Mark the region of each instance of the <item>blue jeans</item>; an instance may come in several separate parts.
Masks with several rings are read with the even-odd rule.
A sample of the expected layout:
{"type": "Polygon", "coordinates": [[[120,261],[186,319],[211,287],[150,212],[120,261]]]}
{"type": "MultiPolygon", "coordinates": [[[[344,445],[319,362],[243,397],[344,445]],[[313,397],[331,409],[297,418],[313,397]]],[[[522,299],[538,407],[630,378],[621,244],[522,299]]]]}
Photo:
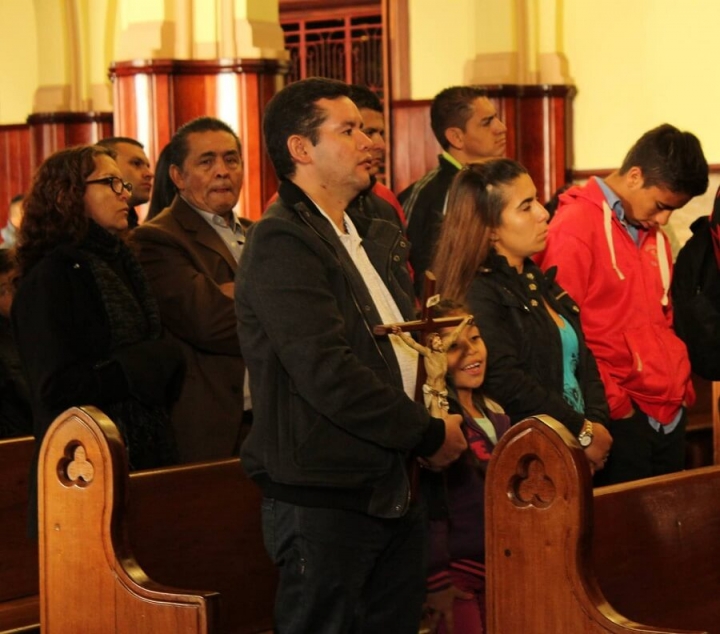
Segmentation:
{"type": "Polygon", "coordinates": [[[374,518],[361,513],[335,509],[302,507],[265,497],[262,507],[264,541],[271,558],[279,568],[279,583],[275,604],[275,631],[279,634],[417,634],[425,592],[426,538],[426,520],[424,507],[414,503],[404,517],[395,519],[374,518]]]}

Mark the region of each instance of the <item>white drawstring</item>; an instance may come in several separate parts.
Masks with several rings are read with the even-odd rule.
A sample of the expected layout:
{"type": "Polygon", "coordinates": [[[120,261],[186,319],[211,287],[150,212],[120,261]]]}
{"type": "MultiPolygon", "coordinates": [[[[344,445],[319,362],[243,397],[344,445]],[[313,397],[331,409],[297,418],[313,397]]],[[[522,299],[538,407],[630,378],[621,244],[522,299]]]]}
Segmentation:
{"type": "Polygon", "coordinates": [[[604,227],[606,239],[610,253],[612,267],[616,272],[621,280],[625,280],[625,277],[617,265],[616,258],[612,236],[612,221],[613,213],[606,201],[603,201],[603,213],[604,227]]]}

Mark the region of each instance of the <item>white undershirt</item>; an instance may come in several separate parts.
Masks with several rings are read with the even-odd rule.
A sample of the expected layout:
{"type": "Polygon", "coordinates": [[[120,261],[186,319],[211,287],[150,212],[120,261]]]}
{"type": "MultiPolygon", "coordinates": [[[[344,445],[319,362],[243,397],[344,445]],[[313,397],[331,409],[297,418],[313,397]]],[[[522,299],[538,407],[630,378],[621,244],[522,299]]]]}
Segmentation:
{"type": "MultiPolygon", "coordinates": [[[[315,203],[318,209],[333,227],[363,279],[383,323],[397,323],[405,320],[390,292],[369,259],[362,245],[362,240],[348,215],[344,214],[344,223],[347,233],[343,233],[323,210],[315,203]]],[[[416,381],[418,362],[418,353],[402,341],[398,336],[390,334],[389,338],[392,344],[401,373],[404,390],[411,399],[415,398],[416,381]]]]}

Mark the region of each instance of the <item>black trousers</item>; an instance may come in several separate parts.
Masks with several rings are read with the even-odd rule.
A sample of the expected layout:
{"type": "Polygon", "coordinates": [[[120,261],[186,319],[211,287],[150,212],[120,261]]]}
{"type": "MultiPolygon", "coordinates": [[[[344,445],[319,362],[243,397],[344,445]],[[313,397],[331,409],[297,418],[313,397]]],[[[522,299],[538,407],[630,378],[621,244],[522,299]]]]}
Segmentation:
{"type": "Polygon", "coordinates": [[[685,466],[685,444],[687,417],[687,410],[683,409],[681,420],[671,433],[665,434],[662,427],[656,432],[649,423],[646,415],[635,406],[635,415],[627,419],[611,420],[608,429],[613,438],[613,443],[606,466],[594,476],[594,485],[599,486],[613,484],[681,471],[685,466]]]}
{"type": "Polygon", "coordinates": [[[262,508],[265,545],[280,574],[275,604],[275,632],[279,634],[417,634],[425,592],[427,520],[424,506],[414,503],[405,516],[397,519],[384,519],[346,510],[302,507],[265,497],[262,508]]]}

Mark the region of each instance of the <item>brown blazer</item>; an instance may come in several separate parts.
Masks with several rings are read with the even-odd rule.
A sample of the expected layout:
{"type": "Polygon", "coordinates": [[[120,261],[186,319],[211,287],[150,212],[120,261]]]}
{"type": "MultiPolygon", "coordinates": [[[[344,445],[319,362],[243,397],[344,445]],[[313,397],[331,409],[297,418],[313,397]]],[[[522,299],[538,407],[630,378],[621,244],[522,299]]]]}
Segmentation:
{"type": "Polygon", "coordinates": [[[234,301],[221,292],[219,285],[234,281],[236,264],[228,248],[214,229],[180,197],[176,196],[172,204],[152,220],[140,226],[132,232],[130,240],[157,298],[166,335],[180,344],[187,363],[186,376],[181,394],[172,411],[172,418],[181,461],[187,462],[228,457],[237,450],[243,410],[243,389],[244,367],[237,336],[234,301]]]}

